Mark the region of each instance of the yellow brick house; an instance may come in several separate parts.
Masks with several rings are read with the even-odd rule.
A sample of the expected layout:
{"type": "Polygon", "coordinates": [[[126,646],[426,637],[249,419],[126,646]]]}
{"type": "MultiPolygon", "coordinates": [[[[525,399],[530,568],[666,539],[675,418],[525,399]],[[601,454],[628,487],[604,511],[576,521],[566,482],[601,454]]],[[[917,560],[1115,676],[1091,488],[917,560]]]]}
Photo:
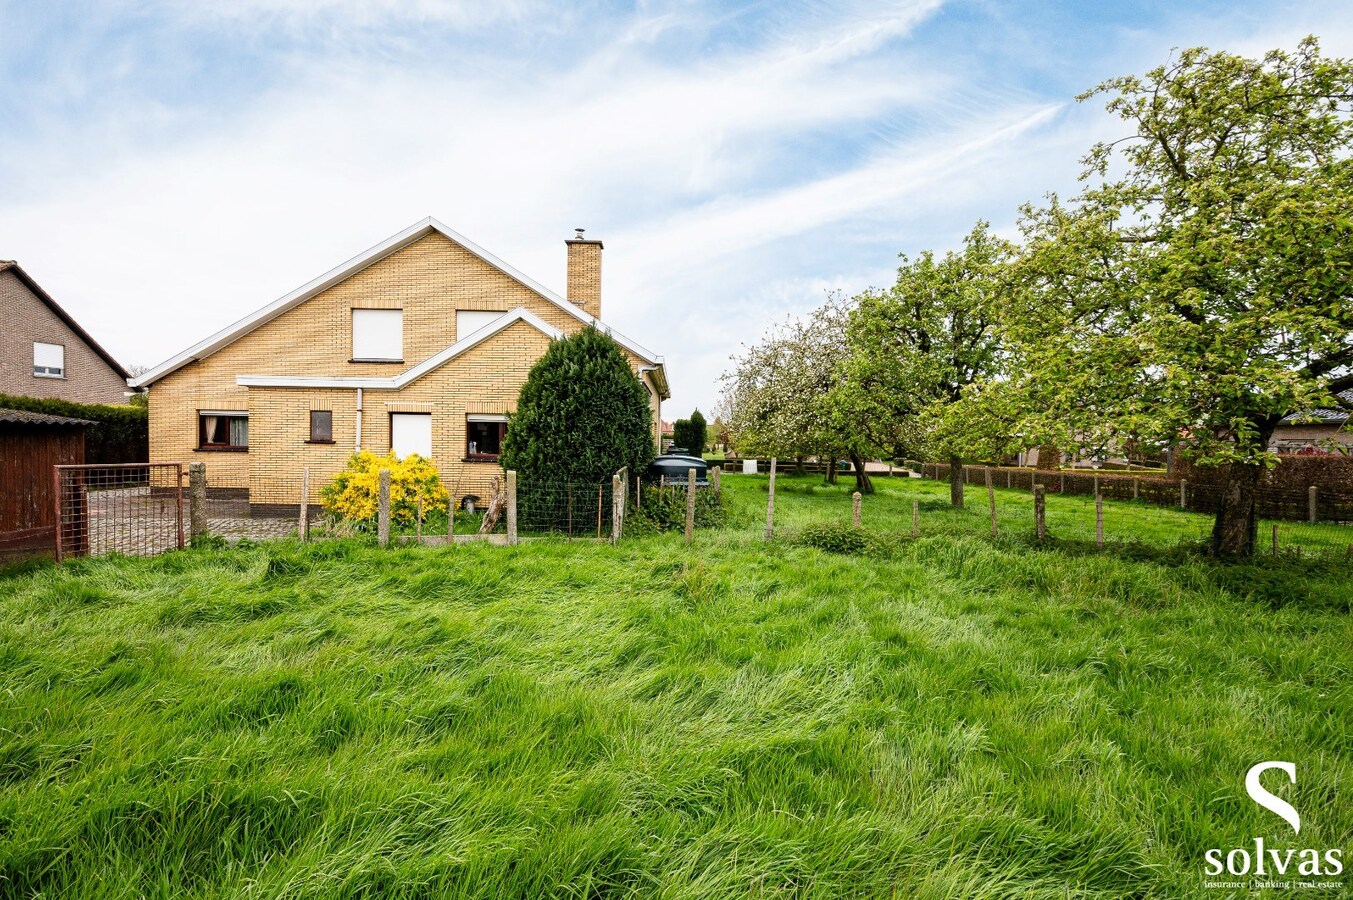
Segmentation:
{"type": "Polygon", "coordinates": [[[434,219],[425,219],[128,382],[149,391],[150,459],[154,462],[205,462],[211,492],[246,497],[257,512],[288,512],[299,505],[302,469],[311,469],[311,502],[317,502],[319,489],[358,450],[431,456],[453,497],[486,496],[493,477],[500,473],[497,457],[504,428],[527,374],[552,340],[592,325],[609,333],[623,348],[650,396],[655,443],[658,439],[661,401],[669,396],[663,359],[600,321],[601,242],[578,235],[567,241],[567,299],[553,292],[434,219]]]}

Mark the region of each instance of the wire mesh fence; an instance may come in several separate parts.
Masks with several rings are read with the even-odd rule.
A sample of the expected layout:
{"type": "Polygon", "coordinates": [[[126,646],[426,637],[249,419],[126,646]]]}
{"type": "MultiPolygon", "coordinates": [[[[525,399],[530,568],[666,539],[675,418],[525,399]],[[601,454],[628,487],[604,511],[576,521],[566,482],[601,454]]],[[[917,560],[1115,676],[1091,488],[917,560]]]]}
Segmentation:
{"type": "MultiPolygon", "coordinates": [[[[992,469],[992,493],[988,496],[982,467],[971,467],[974,471],[965,473],[965,515],[991,520],[993,499],[997,534],[1033,534],[1036,528],[1032,484],[1045,488],[1045,531],[1052,539],[1089,543],[1117,544],[1133,543],[1165,548],[1183,544],[1203,545],[1211,539],[1217,505],[1223,497],[1220,485],[1182,485],[1183,500],[1181,504],[1181,482],[1142,478],[1138,486],[1121,477],[1096,479],[1086,474],[992,469]],[[1007,470],[1011,474],[1012,488],[1003,487],[1007,470]],[[1019,474],[1026,476],[1024,486],[1015,483],[1019,474]]],[[[1266,513],[1280,509],[1278,492],[1270,492],[1267,504],[1259,504],[1255,552],[1270,555],[1353,556],[1353,523],[1325,519],[1295,518],[1296,496],[1288,498],[1289,518],[1272,518],[1266,513]]],[[[922,523],[947,504],[938,502],[931,507],[921,505],[922,523]]],[[[947,467],[940,467],[947,481],[947,467]]]]}
{"type": "Polygon", "coordinates": [[[184,546],[184,506],[183,473],[179,463],[144,463],[112,465],[56,465],[53,473],[56,510],[56,557],[58,561],[72,557],[119,553],[131,555],[151,555],[184,546]]]}
{"type": "Polygon", "coordinates": [[[529,481],[522,480],[517,487],[516,509],[518,533],[523,535],[542,534],[553,534],[571,537],[603,539],[611,536],[615,513],[614,505],[615,495],[612,482],[594,484],[584,483],[529,481]]]}

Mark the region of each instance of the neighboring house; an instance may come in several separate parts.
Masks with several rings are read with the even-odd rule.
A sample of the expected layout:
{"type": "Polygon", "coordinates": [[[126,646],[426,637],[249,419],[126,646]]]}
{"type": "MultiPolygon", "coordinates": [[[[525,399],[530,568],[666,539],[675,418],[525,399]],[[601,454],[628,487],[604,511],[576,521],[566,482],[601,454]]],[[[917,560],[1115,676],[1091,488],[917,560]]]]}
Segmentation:
{"type": "Polygon", "coordinates": [[[109,354],[14,261],[0,260],[0,306],[5,316],[4,328],[0,330],[0,394],[41,398],[54,398],[77,403],[124,404],[128,402],[128,372],[109,354]]]}
{"type": "MultiPolygon", "coordinates": [[[[1319,409],[1307,414],[1296,414],[1288,416],[1276,427],[1270,440],[1269,449],[1282,453],[1325,453],[1332,452],[1353,453],[1353,431],[1349,427],[1349,412],[1345,409],[1319,409]]],[[[1353,389],[1341,393],[1338,397],[1353,405],[1353,389]]]]}
{"type": "Polygon", "coordinates": [[[506,424],[529,370],[553,339],[595,324],[620,342],[649,394],[656,442],[661,401],[670,396],[662,359],[599,321],[602,242],[578,236],[567,241],[567,299],[561,297],[430,217],[137,377],[132,384],[149,389],[151,462],[205,461],[210,490],[247,496],[253,508],[266,512],[290,511],[299,503],[302,469],[310,468],[311,500],[354,451],[418,453],[434,460],[452,497],[486,496],[493,478],[501,473],[498,456],[506,424]]]}

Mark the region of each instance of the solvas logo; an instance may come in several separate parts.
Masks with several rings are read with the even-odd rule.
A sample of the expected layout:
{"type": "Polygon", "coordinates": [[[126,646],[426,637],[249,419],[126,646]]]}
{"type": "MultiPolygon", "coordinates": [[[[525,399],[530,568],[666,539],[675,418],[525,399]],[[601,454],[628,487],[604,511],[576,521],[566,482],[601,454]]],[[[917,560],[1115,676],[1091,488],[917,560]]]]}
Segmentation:
{"type": "MultiPolygon", "coordinates": [[[[1286,849],[1266,848],[1263,837],[1255,837],[1253,849],[1237,848],[1226,851],[1220,848],[1211,848],[1204,853],[1208,875],[1257,876],[1266,877],[1299,876],[1321,878],[1341,875],[1343,870],[1342,849],[1286,849]]],[[[1255,803],[1277,815],[1289,825],[1296,836],[1302,831],[1300,815],[1293,805],[1265,788],[1259,779],[1262,774],[1271,769],[1276,769],[1286,774],[1288,781],[1296,785],[1296,767],[1293,762],[1267,761],[1256,764],[1248,770],[1245,779],[1246,792],[1255,803]]],[[[1291,887],[1341,887],[1342,883],[1297,881],[1280,885],[1291,887]]]]}

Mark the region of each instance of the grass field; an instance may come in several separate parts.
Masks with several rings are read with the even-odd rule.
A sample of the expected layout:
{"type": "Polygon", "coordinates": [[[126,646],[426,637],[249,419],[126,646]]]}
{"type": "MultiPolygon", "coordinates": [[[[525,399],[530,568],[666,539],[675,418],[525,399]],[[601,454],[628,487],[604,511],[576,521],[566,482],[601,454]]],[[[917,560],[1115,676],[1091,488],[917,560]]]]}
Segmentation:
{"type": "MultiPolygon", "coordinates": [[[[909,534],[912,497],[925,500],[921,539],[883,537],[869,556],[834,555],[793,543],[802,525],[849,516],[849,484],[824,489],[816,478],[782,479],[777,499],[785,539],[763,544],[765,478],[728,476],[732,524],[685,547],[677,534],[628,539],[619,546],[546,540],[513,547],[379,548],[355,540],[199,549],[148,559],[85,560],[0,573],[0,897],[1139,897],[1227,896],[1202,889],[1205,849],[1242,847],[1343,847],[1353,845],[1353,577],[1343,562],[1285,558],[1241,566],[1214,565],[1178,548],[1167,519],[1120,526],[1142,540],[1103,551],[1071,539],[1041,550],[1012,528],[991,542],[984,513],[943,510],[940,484],[885,483],[864,509],[870,529],[909,534]],[[1268,784],[1302,813],[1301,837],[1245,796],[1243,774],[1260,760],[1295,761],[1297,784],[1268,784]]],[[[1082,516],[1081,499],[1050,498],[1050,517],[1082,516]]]]}

